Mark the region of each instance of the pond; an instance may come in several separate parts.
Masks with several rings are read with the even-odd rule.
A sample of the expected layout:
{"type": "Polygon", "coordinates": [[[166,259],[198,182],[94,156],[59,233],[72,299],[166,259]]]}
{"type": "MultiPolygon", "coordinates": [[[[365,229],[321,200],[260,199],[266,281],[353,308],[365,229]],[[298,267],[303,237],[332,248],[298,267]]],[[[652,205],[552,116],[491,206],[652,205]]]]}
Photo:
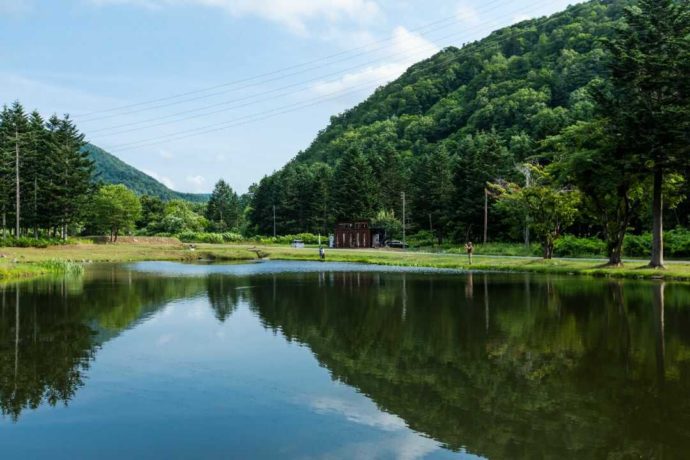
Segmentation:
{"type": "Polygon", "coordinates": [[[6,285],[0,289],[0,440],[3,458],[493,458],[682,458],[690,451],[690,286],[684,284],[489,273],[465,273],[329,263],[271,262],[236,265],[194,265],[152,262],[126,265],[92,265],[82,277],[38,280],[6,285]]]}

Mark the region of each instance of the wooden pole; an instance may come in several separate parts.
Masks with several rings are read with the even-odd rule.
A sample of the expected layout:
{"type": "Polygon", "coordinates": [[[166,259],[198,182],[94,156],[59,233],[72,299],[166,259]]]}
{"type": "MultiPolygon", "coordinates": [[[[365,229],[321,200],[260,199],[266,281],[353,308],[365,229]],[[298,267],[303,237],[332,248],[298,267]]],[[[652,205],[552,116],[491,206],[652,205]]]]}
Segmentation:
{"type": "Polygon", "coordinates": [[[484,223],[483,240],[483,244],[487,244],[488,228],[488,190],[486,187],[484,190],[484,223]]]}
{"type": "Polygon", "coordinates": [[[406,242],[406,237],[405,232],[406,228],[406,205],[405,192],[401,192],[402,202],[402,226],[403,246],[403,250],[405,250],[406,242]]]}

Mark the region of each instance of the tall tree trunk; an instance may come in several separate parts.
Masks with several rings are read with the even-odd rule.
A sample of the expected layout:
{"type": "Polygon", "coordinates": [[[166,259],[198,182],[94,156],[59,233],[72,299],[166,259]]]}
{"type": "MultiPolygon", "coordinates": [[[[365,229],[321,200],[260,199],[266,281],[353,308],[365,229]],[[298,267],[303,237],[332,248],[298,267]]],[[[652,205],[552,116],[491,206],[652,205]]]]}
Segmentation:
{"type": "Polygon", "coordinates": [[[18,238],[20,235],[20,221],[21,217],[20,204],[20,164],[19,166],[20,158],[19,135],[18,130],[15,130],[15,177],[16,183],[15,185],[16,189],[15,193],[16,203],[15,217],[16,215],[15,236],[18,238]]]}
{"type": "Polygon", "coordinates": [[[653,268],[664,268],[663,245],[663,199],[662,195],[663,177],[663,170],[661,165],[655,165],[654,171],[653,192],[653,218],[652,241],[652,247],[651,260],[649,266],[653,268]]]}

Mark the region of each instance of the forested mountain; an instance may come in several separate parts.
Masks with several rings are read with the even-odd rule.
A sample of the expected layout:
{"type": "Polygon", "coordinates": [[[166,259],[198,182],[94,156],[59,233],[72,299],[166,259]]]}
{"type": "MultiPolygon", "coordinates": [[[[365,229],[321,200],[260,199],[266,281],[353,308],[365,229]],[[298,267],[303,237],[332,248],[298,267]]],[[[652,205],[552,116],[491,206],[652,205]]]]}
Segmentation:
{"type": "MultiPolygon", "coordinates": [[[[603,42],[614,34],[629,0],[598,0],[573,6],[553,16],[530,20],[494,32],[487,38],[458,48],[450,47],[408,69],[400,78],[380,88],[363,103],[331,119],[310,146],[280,170],[253,187],[250,218],[256,232],[266,234],[272,232],[274,204],[279,233],[328,230],[338,219],[373,218],[382,212],[401,214],[401,192],[407,192],[408,210],[407,221],[412,230],[431,230],[439,237],[463,239],[481,234],[486,182],[501,180],[525,181],[517,166],[527,160],[553,157],[547,141],[572,126],[593,119],[596,106],[594,90],[609,79],[609,58],[603,42]]],[[[510,231],[505,220],[490,227],[490,236],[504,236],[510,231]]],[[[574,225],[587,226],[586,216],[574,225]]]]}
{"type": "Polygon", "coordinates": [[[202,194],[184,193],[173,191],[152,177],[129,165],[118,158],[93,144],[87,143],[82,149],[88,153],[90,158],[94,163],[96,179],[106,183],[117,184],[122,184],[140,195],[149,195],[158,197],[164,200],[181,199],[194,202],[204,202],[208,200],[208,194],[202,194]]]}

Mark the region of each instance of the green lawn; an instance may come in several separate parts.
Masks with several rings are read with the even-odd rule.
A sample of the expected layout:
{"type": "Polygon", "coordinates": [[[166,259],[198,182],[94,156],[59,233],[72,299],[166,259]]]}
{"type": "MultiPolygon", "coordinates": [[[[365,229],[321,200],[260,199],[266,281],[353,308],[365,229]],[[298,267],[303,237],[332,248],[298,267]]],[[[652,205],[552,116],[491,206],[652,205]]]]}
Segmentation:
{"type": "MultiPolygon", "coordinates": [[[[296,249],[285,246],[257,246],[246,244],[229,244],[225,245],[197,244],[194,250],[183,244],[124,244],[81,244],[49,247],[44,249],[28,248],[0,248],[0,279],[6,279],[44,274],[60,270],[53,261],[98,262],[122,262],[152,260],[185,261],[200,260],[250,261],[262,257],[278,260],[318,260],[318,250],[314,248],[296,249]]],[[[676,262],[669,264],[666,270],[647,269],[645,261],[630,262],[620,268],[603,267],[603,261],[554,259],[548,262],[538,258],[521,258],[501,256],[475,256],[470,267],[466,256],[461,254],[439,254],[383,249],[342,250],[327,249],[327,261],[352,262],[387,265],[423,267],[542,273],[554,273],[627,278],[660,278],[690,281],[690,262],[676,262]]]]}

